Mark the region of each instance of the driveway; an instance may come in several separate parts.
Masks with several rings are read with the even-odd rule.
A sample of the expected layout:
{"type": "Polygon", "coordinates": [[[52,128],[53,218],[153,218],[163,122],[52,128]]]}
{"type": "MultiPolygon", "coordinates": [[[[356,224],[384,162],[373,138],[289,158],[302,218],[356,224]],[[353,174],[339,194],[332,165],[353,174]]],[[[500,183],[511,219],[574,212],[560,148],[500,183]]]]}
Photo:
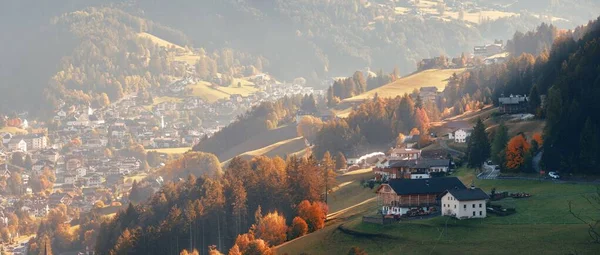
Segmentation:
{"type": "Polygon", "coordinates": [[[440,145],[443,149],[459,155],[464,156],[465,154],[464,152],[450,148],[447,144],[445,139],[437,138],[439,139],[435,139],[439,142],[440,145]]]}
{"type": "Polygon", "coordinates": [[[493,165],[487,165],[485,162],[483,165],[483,172],[478,175],[477,178],[480,179],[496,179],[500,173],[500,172],[499,168],[497,171],[495,168],[497,166],[493,165]]]}

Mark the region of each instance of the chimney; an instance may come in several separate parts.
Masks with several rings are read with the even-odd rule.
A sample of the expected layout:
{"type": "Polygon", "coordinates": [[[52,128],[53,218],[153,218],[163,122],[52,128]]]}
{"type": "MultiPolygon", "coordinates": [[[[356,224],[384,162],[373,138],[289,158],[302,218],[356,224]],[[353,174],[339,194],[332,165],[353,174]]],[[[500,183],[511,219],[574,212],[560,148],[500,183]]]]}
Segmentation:
{"type": "Polygon", "coordinates": [[[471,183],[470,189],[473,190],[475,189],[475,186],[472,184],[471,183]]]}
{"type": "Polygon", "coordinates": [[[426,186],[429,186],[429,180],[426,180],[425,184],[426,182],[426,186]]]}

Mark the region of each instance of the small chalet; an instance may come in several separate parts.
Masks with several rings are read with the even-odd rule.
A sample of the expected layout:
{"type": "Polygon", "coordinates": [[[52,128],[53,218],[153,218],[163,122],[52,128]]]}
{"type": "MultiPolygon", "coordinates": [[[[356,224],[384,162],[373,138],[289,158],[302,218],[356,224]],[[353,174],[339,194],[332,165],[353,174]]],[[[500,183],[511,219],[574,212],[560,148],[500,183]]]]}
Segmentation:
{"type": "Polygon", "coordinates": [[[528,109],[528,102],[529,100],[527,96],[516,95],[516,96],[511,94],[509,97],[502,96],[498,99],[499,105],[499,109],[500,113],[513,114],[526,112],[528,109]]]}
{"type": "Polygon", "coordinates": [[[432,211],[440,207],[440,196],[448,190],[463,190],[467,188],[463,184],[457,177],[443,177],[445,178],[422,179],[395,179],[391,180],[387,183],[382,184],[376,191],[378,204],[381,208],[383,214],[403,215],[412,209],[421,209],[426,212],[432,211]]]}
{"type": "Polygon", "coordinates": [[[484,191],[479,188],[472,187],[469,189],[449,189],[443,194],[441,200],[442,208],[442,215],[455,217],[459,219],[478,218],[486,218],[486,203],[489,197],[484,191]]]}

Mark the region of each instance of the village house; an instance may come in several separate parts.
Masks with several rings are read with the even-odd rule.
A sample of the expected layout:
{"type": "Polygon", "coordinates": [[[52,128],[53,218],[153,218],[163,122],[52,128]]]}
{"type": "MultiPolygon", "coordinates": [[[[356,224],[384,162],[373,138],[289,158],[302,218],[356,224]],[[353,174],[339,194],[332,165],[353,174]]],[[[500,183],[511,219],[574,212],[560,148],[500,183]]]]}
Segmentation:
{"type": "Polygon", "coordinates": [[[471,134],[472,130],[470,129],[459,129],[455,131],[453,136],[449,137],[450,139],[454,139],[454,142],[457,143],[466,143],[467,139],[471,134]]]}
{"type": "Polygon", "coordinates": [[[72,200],[73,197],[67,193],[59,193],[55,192],[49,196],[49,203],[52,208],[56,207],[57,205],[62,204],[67,205],[67,206],[71,204],[72,200]]]}
{"type": "Polygon", "coordinates": [[[74,170],[83,166],[83,158],[79,156],[72,156],[67,159],[66,160],[65,167],[66,165],[66,171],[70,172],[74,170]]]}
{"type": "Polygon", "coordinates": [[[63,177],[64,180],[63,181],[64,184],[75,184],[75,183],[77,180],[77,175],[75,174],[65,174],[63,177]]]}
{"type": "Polygon", "coordinates": [[[90,174],[89,174],[83,177],[84,182],[84,186],[89,187],[100,187],[103,181],[102,177],[98,174],[94,173],[90,174]]]}
{"type": "Polygon", "coordinates": [[[421,150],[416,149],[404,148],[395,148],[391,150],[389,154],[390,154],[389,159],[394,160],[412,160],[419,159],[421,155],[421,150]]]}
{"type": "Polygon", "coordinates": [[[503,45],[500,43],[496,43],[492,44],[489,44],[481,46],[475,46],[474,49],[474,56],[477,57],[487,57],[501,53],[503,50],[503,45]]]}
{"type": "Polygon", "coordinates": [[[22,139],[18,139],[12,138],[8,143],[6,147],[10,150],[13,151],[18,151],[27,152],[27,143],[22,139]]]}
{"type": "Polygon", "coordinates": [[[30,150],[36,150],[45,149],[48,145],[48,141],[47,137],[43,134],[30,134],[26,135],[19,135],[15,136],[10,140],[14,139],[19,140],[24,140],[27,144],[27,149],[30,150]]]}
{"type": "Polygon", "coordinates": [[[528,108],[528,102],[529,100],[527,96],[523,95],[524,96],[518,95],[512,95],[512,94],[507,97],[503,96],[502,96],[498,99],[499,105],[499,109],[500,113],[512,114],[521,113],[527,112],[528,108]]]}
{"type": "Polygon", "coordinates": [[[40,174],[45,170],[43,169],[50,168],[50,169],[54,168],[54,163],[50,161],[46,160],[38,160],[33,164],[31,169],[33,174],[34,173],[36,174],[40,174]]]}
{"type": "Polygon", "coordinates": [[[53,163],[56,163],[60,155],[56,149],[46,149],[42,150],[34,155],[36,156],[38,160],[45,160],[49,161],[53,163]]]}
{"type": "Polygon", "coordinates": [[[14,136],[10,133],[6,133],[2,134],[2,143],[4,144],[8,144],[12,138],[14,136]]]}
{"type": "Polygon", "coordinates": [[[486,218],[486,203],[489,197],[486,193],[479,188],[472,187],[469,189],[449,189],[443,194],[441,199],[442,209],[442,215],[456,217],[457,219],[480,218],[486,218]]]}
{"type": "Polygon", "coordinates": [[[446,191],[452,189],[466,189],[463,183],[456,177],[443,177],[445,178],[422,179],[395,179],[391,180],[387,183],[382,184],[377,190],[377,201],[383,215],[403,215],[412,209],[419,209],[425,212],[431,212],[439,210],[440,204],[439,196],[446,191]]]}

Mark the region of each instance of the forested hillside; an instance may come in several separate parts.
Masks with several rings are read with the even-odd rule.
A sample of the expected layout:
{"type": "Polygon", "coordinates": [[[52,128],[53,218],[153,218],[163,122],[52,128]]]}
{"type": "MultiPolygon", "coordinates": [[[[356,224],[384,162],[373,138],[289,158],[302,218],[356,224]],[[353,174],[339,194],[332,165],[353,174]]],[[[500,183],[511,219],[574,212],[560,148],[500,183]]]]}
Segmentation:
{"type": "MultiPolygon", "coordinates": [[[[34,107],[32,102],[56,104],[59,99],[94,102],[106,102],[104,92],[110,100],[118,99],[121,93],[127,93],[162,83],[168,76],[182,73],[180,68],[170,63],[174,56],[159,51],[150,43],[134,36],[138,33],[147,32],[192,50],[201,58],[197,68],[205,79],[210,74],[221,73],[229,76],[249,70],[265,70],[279,78],[289,80],[302,75],[311,81],[353,72],[364,67],[381,68],[397,67],[402,74],[410,73],[420,59],[443,55],[456,56],[472,50],[472,46],[511,36],[515,31],[531,29],[542,21],[570,24],[598,8],[598,4],[590,1],[559,1],[539,2],[532,7],[524,1],[495,5],[497,9],[506,11],[531,10],[566,16],[561,18],[524,13],[492,20],[480,18],[479,22],[401,14],[394,9],[401,2],[367,1],[272,0],[268,1],[236,0],[174,1],[100,1],[92,0],[82,1],[62,0],[40,3],[36,1],[25,0],[7,2],[0,12],[1,27],[10,38],[0,50],[0,68],[2,95],[0,106],[3,112],[26,110],[37,112],[48,107],[34,107]],[[17,17],[14,13],[26,13],[26,17],[17,17]],[[21,18],[27,21],[14,22],[21,18]]],[[[482,1],[487,7],[495,4],[482,1]]]]}

